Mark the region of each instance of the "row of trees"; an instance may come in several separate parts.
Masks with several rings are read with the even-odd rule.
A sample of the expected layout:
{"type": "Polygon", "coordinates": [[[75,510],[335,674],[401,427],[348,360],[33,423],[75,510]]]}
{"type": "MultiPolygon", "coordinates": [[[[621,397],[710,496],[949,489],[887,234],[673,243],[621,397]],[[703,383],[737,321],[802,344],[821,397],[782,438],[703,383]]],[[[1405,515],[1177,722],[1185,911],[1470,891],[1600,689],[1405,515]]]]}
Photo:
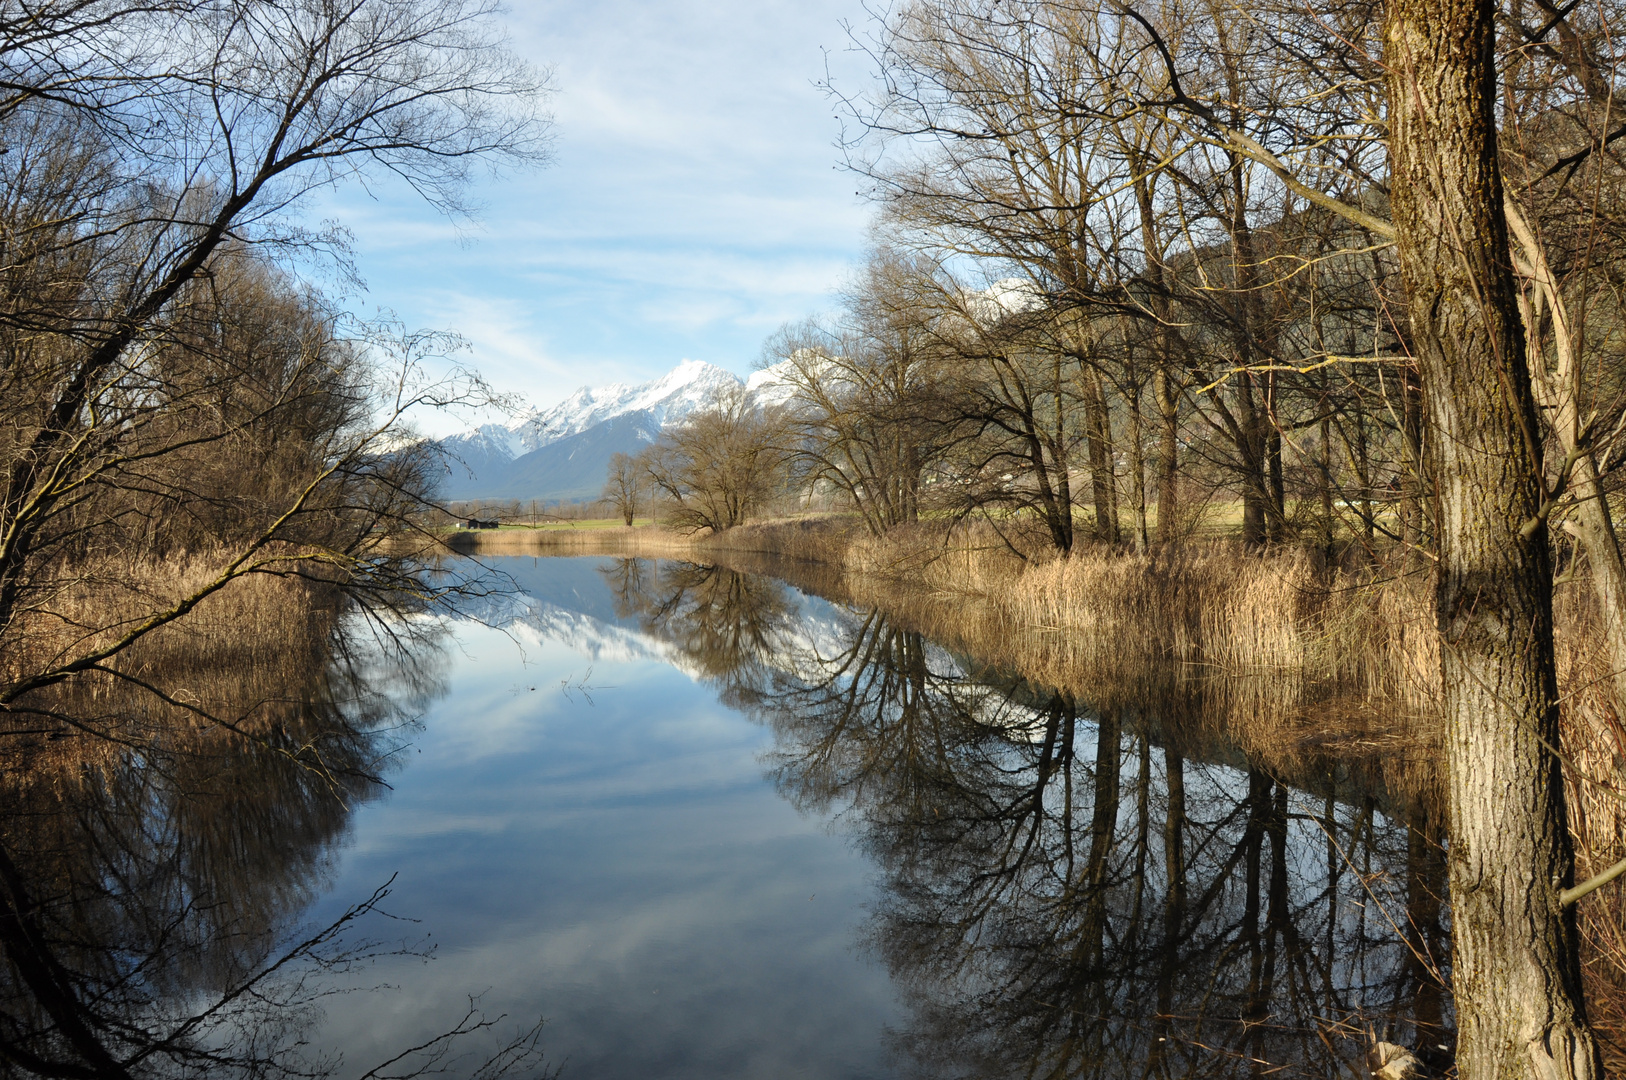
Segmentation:
{"type": "Polygon", "coordinates": [[[1461,1077],[1592,1077],[1600,1072],[1581,997],[1558,730],[1552,631],[1553,545],[1579,543],[1611,653],[1618,700],[1626,703],[1626,577],[1608,496],[1626,454],[1618,295],[1623,282],[1620,58],[1610,30],[1622,14],[1611,0],[1486,4],[1452,0],[1234,5],[1178,0],[916,0],[890,10],[857,39],[878,73],[872,92],[836,96],[851,122],[847,159],[879,204],[882,248],[836,320],[786,332],[768,348],[797,389],[775,445],[812,480],[844,494],[876,531],[919,514],[926,492],[949,508],[1041,521],[1054,549],[1072,550],[1080,516],[1099,540],[1172,544],[1194,498],[1215,490],[1240,504],[1243,540],[1254,547],[1341,532],[1406,549],[1437,576],[1444,716],[1450,749],[1451,881],[1461,1077]]]}
{"type": "Polygon", "coordinates": [[[58,599],[83,587],[89,561],[111,558],[134,564],[206,548],[219,552],[209,593],[250,572],[313,573],[379,596],[408,580],[371,551],[373,537],[402,521],[430,487],[427,456],[405,447],[404,412],[478,391],[473,381],[430,382],[420,364],[443,340],[385,324],[346,328],[334,308],[289,273],[297,258],[343,254],[343,234],[310,230],[296,213],[303,195],[365,169],[403,177],[434,203],[454,213],[468,168],[481,159],[533,160],[542,150],[537,78],[503,51],[483,3],[378,0],[337,7],[317,0],[145,3],[68,0],[7,10],[0,19],[5,92],[0,114],[0,467],[0,646],[9,660],[0,685],[0,705],[16,712],[31,692],[110,662],[138,637],[187,614],[202,595],[163,598],[117,633],[84,633],[76,646],[41,663],[26,643],[59,628],[58,599]]]}
{"type": "Polygon", "coordinates": [[[375,0],[339,7],[316,1],[136,3],[66,0],[4,11],[0,24],[5,96],[0,103],[0,248],[0,646],[9,661],[0,681],[0,707],[18,711],[32,692],[113,661],[140,636],[188,614],[203,594],[152,599],[115,634],[92,627],[64,652],[28,648],[64,626],[58,600],[83,588],[93,560],[149,561],[206,547],[218,553],[207,593],[251,572],[315,574],[377,596],[411,581],[372,548],[430,489],[428,456],[405,447],[402,413],[478,391],[473,381],[428,382],[420,363],[442,340],[385,324],[346,328],[334,308],[290,274],[295,260],[343,253],[343,235],[306,228],[297,212],[303,195],[367,169],[404,178],[440,207],[456,212],[468,168],[485,158],[527,162],[541,154],[540,80],[503,51],[483,3],[375,0]]]}
{"type": "MultiPolygon", "coordinates": [[[[936,0],[902,7],[862,40],[881,75],[876,93],[840,99],[854,124],[848,164],[871,182],[881,242],[833,317],[787,328],[766,344],[764,357],[795,391],[778,429],[757,428],[792,490],[838,494],[877,532],[932,509],[1034,515],[1061,552],[1082,536],[1143,548],[1178,540],[1204,502],[1216,497],[1237,503],[1248,544],[1343,535],[1428,549],[1434,542],[1424,401],[1393,226],[1377,24],[1366,7],[1327,12],[1288,5],[1247,16],[1224,7],[936,0]]],[[[1508,101],[1499,165],[1509,173],[1529,335],[1543,422],[1530,436],[1563,452],[1546,483],[1563,496],[1546,515],[1576,534],[1613,530],[1586,492],[1607,484],[1621,454],[1609,436],[1621,411],[1622,371],[1611,346],[1620,272],[1613,151],[1598,128],[1596,79],[1609,76],[1599,37],[1607,11],[1554,13],[1540,40],[1502,37],[1508,101]]],[[[681,496],[730,482],[691,474],[681,496]]],[[[739,428],[737,402],[704,422],[739,428]]]]}

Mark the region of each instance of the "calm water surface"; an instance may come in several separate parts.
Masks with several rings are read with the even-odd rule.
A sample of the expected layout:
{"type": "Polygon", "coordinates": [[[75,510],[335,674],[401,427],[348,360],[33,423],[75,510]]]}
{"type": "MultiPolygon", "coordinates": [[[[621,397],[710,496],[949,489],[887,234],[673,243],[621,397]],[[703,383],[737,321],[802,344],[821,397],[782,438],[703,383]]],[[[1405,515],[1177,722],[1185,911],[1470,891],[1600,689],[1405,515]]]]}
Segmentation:
{"type": "MultiPolygon", "coordinates": [[[[640,618],[612,595],[613,561],[590,559],[499,560],[522,592],[476,607],[482,620],[457,620],[444,697],[434,703],[391,795],[358,811],[328,905],[349,902],[398,873],[389,909],[420,919],[439,947],[433,964],[402,963],[382,973],[401,990],[331,1006],[328,1038],[361,1061],[456,1020],[465,993],[514,1016],[546,1015],[548,1057],[580,1077],[888,1077],[883,1032],[901,1016],[885,968],[856,948],[856,934],[875,895],[875,868],[826,814],[800,812],[778,793],[764,769],[773,733],[725,703],[696,661],[640,627],[640,618]]],[[[803,618],[832,620],[835,613],[821,602],[798,597],[803,618]]]]}
{"type": "Polygon", "coordinates": [[[330,1036],[365,1057],[445,1020],[463,993],[515,1014],[546,1014],[550,1054],[576,1075],[594,1077],[874,1077],[900,1075],[1239,1075],[1282,1066],[1295,1075],[1332,1075],[1355,1062],[1370,1032],[1444,1053],[1451,1043],[1439,848],[1369,797],[1290,790],[1231,754],[1138,735],[1144,717],[1092,715],[1086,702],[982,672],[878,614],[847,610],[775,582],[715,568],[615,559],[503,560],[519,595],[476,605],[456,626],[446,687],[390,797],[359,811],[332,896],[353,896],[398,873],[394,906],[431,926],[441,954],[430,968],[386,973],[402,990],[335,1011],[330,1036]]]}
{"type": "Polygon", "coordinates": [[[1373,1036],[1409,1045],[1443,1067],[1453,1044],[1443,858],[1431,824],[1383,797],[1307,767],[1290,787],[1206,733],[1200,699],[1101,712],[1089,687],[1045,688],[947,651],[897,619],[719,567],[623,559],[505,559],[509,589],[465,602],[459,615],[384,623],[410,647],[379,652],[352,618],[314,619],[307,649],[267,648],[171,671],[172,697],[90,695],[69,705],[121,716],[142,739],[15,741],[0,818],[0,1010],[0,1068],[27,1055],[80,1069],[99,1054],[143,1064],[137,1076],[309,1076],[316,1048],[342,1049],[347,1077],[455,1025],[473,997],[499,1027],[469,1036],[441,1075],[472,1076],[481,1049],[545,1016],[548,1059],[582,1078],[1209,1077],[1351,1075],[1373,1036]],[[341,942],[294,947],[388,882],[390,895],[341,942]],[[241,724],[197,723],[188,701],[241,724]]]}

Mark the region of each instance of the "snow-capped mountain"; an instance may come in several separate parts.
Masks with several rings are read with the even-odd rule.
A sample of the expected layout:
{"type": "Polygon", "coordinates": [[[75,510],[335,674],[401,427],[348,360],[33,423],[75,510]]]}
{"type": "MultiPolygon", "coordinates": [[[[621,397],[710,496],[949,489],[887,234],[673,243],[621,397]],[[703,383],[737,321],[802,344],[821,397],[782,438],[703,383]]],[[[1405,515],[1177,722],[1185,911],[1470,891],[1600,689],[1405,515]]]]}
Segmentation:
{"type": "Polygon", "coordinates": [[[796,392],[796,386],[787,378],[794,369],[793,361],[788,359],[752,373],[745,383],[746,391],[752,403],[762,409],[782,406],[789,402],[796,392]]]}
{"type": "MultiPolygon", "coordinates": [[[[448,456],[448,475],[441,492],[447,499],[568,499],[596,497],[603,484],[609,459],[616,452],[635,454],[667,427],[680,422],[721,394],[744,386],[739,378],[720,367],[688,359],[658,379],[635,385],[621,384],[581,388],[553,408],[532,411],[508,423],[488,423],[439,441],[448,456]]],[[[767,403],[778,404],[781,396],[773,386],[765,386],[767,403]]]]}
{"type": "Polygon", "coordinates": [[[442,447],[476,474],[493,464],[513,460],[628,413],[644,413],[657,429],[677,423],[727,389],[741,387],[741,380],[726,370],[701,361],[686,360],[658,379],[636,385],[614,384],[602,387],[581,387],[560,404],[545,410],[532,410],[506,423],[486,423],[460,434],[439,440],[442,447]]]}
{"type": "Polygon", "coordinates": [[[493,468],[504,466],[526,452],[518,432],[513,425],[498,423],[486,423],[461,434],[439,440],[441,447],[463,470],[478,475],[493,468]]]}
{"type": "Polygon", "coordinates": [[[702,361],[686,360],[657,380],[637,385],[614,384],[598,388],[582,387],[557,406],[531,415],[515,425],[514,429],[526,451],[532,451],[626,413],[646,412],[662,427],[678,422],[725,390],[741,386],[741,380],[730,372],[702,361]]]}

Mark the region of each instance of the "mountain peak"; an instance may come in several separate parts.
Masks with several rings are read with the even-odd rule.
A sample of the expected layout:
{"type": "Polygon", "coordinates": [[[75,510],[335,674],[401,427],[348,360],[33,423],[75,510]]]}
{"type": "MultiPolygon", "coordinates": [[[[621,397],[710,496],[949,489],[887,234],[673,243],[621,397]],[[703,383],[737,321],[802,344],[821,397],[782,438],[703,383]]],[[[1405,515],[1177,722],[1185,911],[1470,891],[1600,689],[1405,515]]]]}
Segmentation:
{"type": "Polygon", "coordinates": [[[730,387],[742,386],[741,379],[724,369],[703,361],[686,359],[657,379],[637,384],[614,383],[598,387],[582,386],[549,410],[533,410],[507,423],[487,423],[442,441],[460,452],[466,450],[483,458],[491,456],[515,458],[619,416],[635,412],[647,412],[659,427],[677,423],[730,387]]]}
{"type": "Polygon", "coordinates": [[[533,414],[514,426],[525,450],[532,451],[610,419],[632,412],[647,412],[661,427],[677,422],[711,400],[723,389],[742,385],[738,377],[720,367],[701,361],[686,359],[660,378],[636,385],[614,384],[598,388],[582,387],[559,405],[533,414]]]}
{"type": "Polygon", "coordinates": [[[595,492],[612,451],[636,452],[664,428],[681,422],[728,390],[743,387],[741,379],[726,370],[704,361],[687,359],[663,375],[646,383],[580,387],[562,402],[546,410],[535,410],[506,424],[489,423],[439,442],[457,461],[447,488],[448,497],[507,497],[523,485],[541,497],[557,497],[548,483],[531,478],[545,456],[547,469],[563,469],[550,456],[584,457],[572,465],[571,498],[595,492]],[[571,442],[546,455],[530,456],[565,439],[571,442]],[[590,467],[583,464],[588,456],[596,462],[590,467]],[[592,472],[591,482],[582,478],[592,472]]]}

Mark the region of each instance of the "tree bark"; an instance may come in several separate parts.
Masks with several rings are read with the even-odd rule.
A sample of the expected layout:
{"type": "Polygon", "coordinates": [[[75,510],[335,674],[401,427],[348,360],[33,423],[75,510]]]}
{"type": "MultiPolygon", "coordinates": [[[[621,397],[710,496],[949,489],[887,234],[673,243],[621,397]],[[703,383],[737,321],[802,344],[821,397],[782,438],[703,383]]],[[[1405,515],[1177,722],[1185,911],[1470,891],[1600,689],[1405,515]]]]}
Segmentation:
{"type": "Polygon", "coordinates": [[[1387,8],[1384,32],[1394,212],[1398,249],[1431,431],[1427,446],[1439,504],[1437,601],[1451,814],[1450,879],[1454,940],[1453,971],[1459,1023],[1458,1074],[1463,1080],[1587,1080],[1602,1075],[1597,1048],[1584,1017],[1573,915],[1558,900],[1574,876],[1560,772],[1551,607],[1551,578],[1537,422],[1511,266],[1495,135],[1494,6],[1486,0],[1395,0],[1387,8]]]}
{"type": "Polygon", "coordinates": [[[1168,333],[1163,331],[1164,347],[1155,376],[1154,388],[1161,423],[1159,441],[1157,503],[1158,510],[1157,539],[1160,546],[1166,549],[1178,541],[1178,395],[1170,369],[1168,333]]]}
{"type": "Polygon", "coordinates": [[[1091,480],[1095,509],[1097,538],[1115,545],[1121,538],[1118,518],[1115,455],[1109,414],[1099,373],[1085,365],[1081,376],[1088,450],[1091,464],[1091,480]]]}

